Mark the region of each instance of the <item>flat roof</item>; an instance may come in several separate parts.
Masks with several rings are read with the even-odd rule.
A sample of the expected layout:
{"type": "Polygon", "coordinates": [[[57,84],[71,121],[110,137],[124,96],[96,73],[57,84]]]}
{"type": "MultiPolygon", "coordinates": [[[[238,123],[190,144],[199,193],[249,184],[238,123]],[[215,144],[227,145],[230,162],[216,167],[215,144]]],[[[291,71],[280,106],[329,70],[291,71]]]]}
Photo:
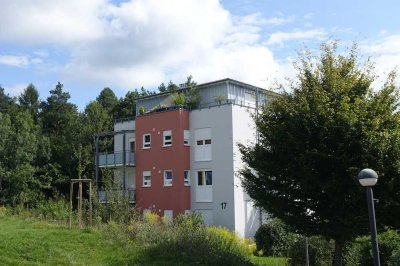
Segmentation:
{"type": "MultiPolygon", "coordinates": [[[[227,82],[243,86],[252,88],[255,90],[261,90],[267,93],[276,94],[275,92],[268,90],[249,84],[239,81],[230,78],[226,78],[224,79],[218,80],[210,82],[199,84],[198,83],[197,87],[206,87],[221,83],[223,83],[227,82]]],[[[171,91],[163,92],[145,96],[139,97],[134,99],[134,101],[138,101],[153,98],[159,97],[165,95],[172,94],[170,93],[180,92],[184,91],[188,89],[188,87],[183,87],[185,88],[180,88],[173,91],[171,91]]]]}

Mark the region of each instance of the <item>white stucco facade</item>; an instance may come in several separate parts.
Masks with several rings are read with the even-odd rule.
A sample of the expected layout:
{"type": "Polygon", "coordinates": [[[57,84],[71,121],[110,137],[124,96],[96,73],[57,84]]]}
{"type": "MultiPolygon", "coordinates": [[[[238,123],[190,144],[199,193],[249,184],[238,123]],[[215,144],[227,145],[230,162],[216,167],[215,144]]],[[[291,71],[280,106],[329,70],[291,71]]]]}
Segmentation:
{"type": "Polygon", "coordinates": [[[243,167],[237,143],[255,142],[255,131],[252,119],[250,115],[251,109],[232,104],[228,104],[190,111],[191,157],[191,210],[203,214],[204,223],[223,226],[235,231],[240,235],[246,237],[252,237],[259,226],[259,212],[254,207],[248,196],[246,196],[241,185],[240,177],[237,175],[237,171],[243,167]],[[202,157],[195,156],[199,148],[197,141],[202,138],[197,136],[204,132],[210,131],[211,147],[211,156],[206,160],[202,157]],[[199,172],[203,171],[212,171],[212,180],[211,197],[203,196],[199,198],[198,193],[204,193],[199,185],[199,172]]]}

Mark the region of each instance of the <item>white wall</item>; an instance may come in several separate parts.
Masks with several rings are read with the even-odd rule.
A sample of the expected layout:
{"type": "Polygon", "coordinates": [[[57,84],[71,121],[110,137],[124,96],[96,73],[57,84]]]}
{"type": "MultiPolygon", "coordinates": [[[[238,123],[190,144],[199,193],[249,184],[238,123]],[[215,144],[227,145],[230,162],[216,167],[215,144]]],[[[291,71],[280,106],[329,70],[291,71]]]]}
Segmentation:
{"type": "Polygon", "coordinates": [[[242,187],[240,178],[238,171],[244,167],[243,161],[241,159],[241,155],[238,148],[238,143],[241,143],[245,145],[254,144],[256,140],[256,134],[255,125],[251,117],[251,113],[254,113],[254,109],[249,109],[235,105],[233,105],[232,115],[233,125],[232,123],[233,139],[233,159],[235,175],[234,180],[235,221],[235,230],[241,235],[247,237],[253,237],[260,224],[259,210],[253,207],[253,203],[242,187]]]}
{"type": "MultiPolygon", "coordinates": [[[[135,130],[135,121],[133,120],[128,120],[130,121],[126,121],[115,123],[114,126],[114,131],[129,130],[135,130]]],[[[123,134],[119,134],[114,136],[114,152],[122,152],[123,150],[123,134]]],[[[126,150],[130,150],[130,147],[129,140],[135,138],[135,134],[133,133],[126,133],[125,148],[126,150]]]]}
{"type": "Polygon", "coordinates": [[[204,217],[207,223],[213,222],[213,224],[224,226],[232,230],[235,230],[234,205],[234,191],[233,168],[233,162],[232,155],[233,151],[232,138],[232,105],[221,105],[219,106],[191,111],[189,119],[191,140],[190,139],[191,181],[191,207],[192,211],[206,214],[207,217],[204,217]],[[194,138],[196,129],[201,129],[204,128],[210,128],[212,141],[212,160],[208,161],[195,161],[194,156],[195,142],[194,138]],[[197,174],[197,170],[213,170],[212,202],[196,202],[197,174]],[[222,209],[222,203],[226,203],[226,208],[222,209]]]}
{"type": "MultiPolygon", "coordinates": [[[[126,189],[135,189],[135,167],[125,167],[126,178],[125,182],[126,186],[126,189]]],[[[135,130],[135,120],[130,120],[128,121],[119,122],[114,124],[114,131],[129,130],[135,130]]],[[[123,134],[119,134],[114,136],[114,153],[118,153],[123,151],[123,134]]],[[[115,181],[119,183],[122,188],[123,182],[123,167],[119,165],[114,172],[115,181]]],[[[125,148],[127,151],[130,150],[130,140],[135,139],[135,133],[126,133],[126,139],[125,148]]]]}

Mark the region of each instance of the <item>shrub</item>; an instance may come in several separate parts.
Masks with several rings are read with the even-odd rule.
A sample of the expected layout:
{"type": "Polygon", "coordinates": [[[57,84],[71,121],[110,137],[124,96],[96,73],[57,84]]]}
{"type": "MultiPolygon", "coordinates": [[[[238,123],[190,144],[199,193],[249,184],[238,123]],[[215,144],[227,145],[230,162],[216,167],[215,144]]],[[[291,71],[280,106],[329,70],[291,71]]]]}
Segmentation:
{"type": "Polygon", "coordinates": [[[145,114],[146,110],[144,106],[140,106],[138,110],[139,110],[139,114],[141,115],[145,114]]]}
{"type": "Polygon", "coordinates": [[[170,257],[178,256],[194,264],[207,265],[213,265],[217,264],[226,265],[247,265],[249,256],[251,254],[250,249],[243,240],[227,229],[214,227],[208,228],[203,224],[200,214],[191,214],[179,215],[170,223],[165,224],[157,214],[148,213],[144,215],[143,220],[133,221],[129,227],[131,234],[137,242],[143,246],[147,246],[149,251],[161,256],[170,257]]]}
{"type": "MultiPolygon", "coordinates": [[[[134,208],[130,203],[128,195],[124,195],[121,190],[117,187],[113,185],[106,186],[107,203],[101,203],[97,200],[93,200],[94,210],[93,217],[95,222],[99,225],[101,222],[106,223],[112,221],[122,224],[127,224],[133,219],[137,219],[138,214],[134,208]]],[[[96,199],[95,195],[93,198],[96,199]]]]}
{"type": "Polygon", "coordinates": [[[263,256],[277,256],[286,257],[290,246],[299,236],[295,234],[279,219],[274,219],[269,222],[260,226],[255,235],[255,240],[257,248],[258,255],[261,250],[263,256]]]}
{"type": "MultiPolygon", "coordinates": [[[[371,241],[370,236],[360,236],[347,246],[344,258],[346,265],[352,266],[359,265],[373,265],[373,259],[371,241]]],[[[378,239],[380,259],[382,265],[400,265],[399,255],[400,245],[400,235],[398,231],[392,230],[388,230],[378,235],[378,239]]]]}
{"type": "Polygon", "coordinates": [[[39,203],[37,206],[33,211],[37,217],[42,218],[48,221],[63,223],[67,223],[69,218],[69,204],[65,199],[59,198],[61,199],[54,199],[39,203]]]}
{"type": "Polygon", "coordinates": [[[228,265],[243,265],[250,264],[249,260],[251,253],[251,248],[246,244],[244,240],[239,237],[234,233],[225,228],[219,227],[209,227],[208,230],[208,240],[211,247],[211,251],[210,256],[213,257],[213,261],[219,262],[217,264],[228,265]]]}
{"type": "Polygon", "coordinates": [[[7,214],[7,208],[3,206],[0,206],[0,217],[5,217],[7,214]]]}
{"type": "Polygon", "coordinates": [[[174,93],[172,96],[172,100],[175,106],[183,106],[185,103],[185,95],[182,93],[174,93]]]}
{"type": "MultiPolygon", "coordinates": [[[[331,258],[333,250],[333,242],[328,241],[320,236],[313,236],[308,238],[308,244],[309,264],[312,265],[318,266],[331,265],[331,258]]],[[[305,265],[306,258],[305,249],[305,239],[303,236],[299,236],[296,241],[291,244],[288,251],[288,256],[290,259],[290,265],[296,266],[299,265],[305,265]]]]}
{"type": "Polygon", "coordinates": [[[102,225],[102,231],[104,232],[104,236],[106,240],[113,244],[115,243],[118,244],[124,244],[128,243],[130,239],[129,238],[128,227],[125,225],[119,224],[113,221],[109,221],[108,223],[102,225]]]}

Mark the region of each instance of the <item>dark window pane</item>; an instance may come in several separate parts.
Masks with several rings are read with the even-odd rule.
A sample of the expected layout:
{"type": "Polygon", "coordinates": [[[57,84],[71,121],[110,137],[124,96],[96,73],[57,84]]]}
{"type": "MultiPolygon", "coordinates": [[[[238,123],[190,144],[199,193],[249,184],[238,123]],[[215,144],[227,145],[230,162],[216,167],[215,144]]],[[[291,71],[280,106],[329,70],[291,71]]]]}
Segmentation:
{"type": "Polygon", "coordinates": [[[206,139],[205,142],[205,144],[211,144],[211,139],[206,139]]]}
{"type": "Polygon", "coordinates": [[[197,143],[197,145],[203,145],[203,140],[198,140],[197,143]]]}
{"type": "Polygon", "coordinates": [[[205,171],[206,179],[206,185],[212,185],[212,171],[205,171]]]}
{"type": "Polygon", "coordinates": [[[203,172],[198,172],[198,184],[199,186],[203,186],[204,185],[203,172]]]}

